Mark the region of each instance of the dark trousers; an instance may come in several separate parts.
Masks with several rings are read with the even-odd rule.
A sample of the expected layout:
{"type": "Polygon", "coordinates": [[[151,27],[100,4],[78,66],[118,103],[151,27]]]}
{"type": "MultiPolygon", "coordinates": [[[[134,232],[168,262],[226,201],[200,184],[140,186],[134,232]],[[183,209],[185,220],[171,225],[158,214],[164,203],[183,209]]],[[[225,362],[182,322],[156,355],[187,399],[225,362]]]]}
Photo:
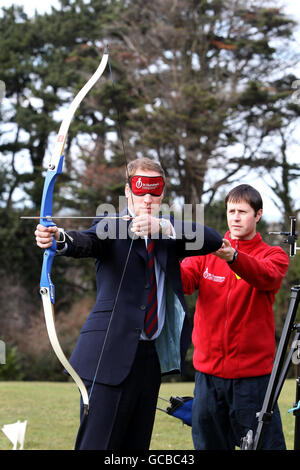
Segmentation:
{"type": "MultiPolygon", "coordinates": [[[[192,433],[195,450],[234,450],[236,446],[240,446],[241,438],[246,436],[249,429],[253,430],[255,434],[258,422],[256,415],[261,410],[270,375],[238,379],[224,379],[196,371],[194,396],[192,414],[192,433]]],[[[286,450],[279,410],[277,404],[271,420],[265,427],[261,450],[286,450]]]]}
{"type": "MultiPolygon", "coordinates": [[[[112,450],[116,451],[133,450],[149,450],[156,409],[157,400],[161,379],[160,367],[154,341],[140,341],[132,368],[130,373],[123,383],[117,386],[111,386],[96,383],[93,389],[88,417],[83,414],[83,409],[81,403],[81,421],[75,446],[75,450],[112,450]]],[[[86,383],[89,392],[91,384],[86,383]]]]}

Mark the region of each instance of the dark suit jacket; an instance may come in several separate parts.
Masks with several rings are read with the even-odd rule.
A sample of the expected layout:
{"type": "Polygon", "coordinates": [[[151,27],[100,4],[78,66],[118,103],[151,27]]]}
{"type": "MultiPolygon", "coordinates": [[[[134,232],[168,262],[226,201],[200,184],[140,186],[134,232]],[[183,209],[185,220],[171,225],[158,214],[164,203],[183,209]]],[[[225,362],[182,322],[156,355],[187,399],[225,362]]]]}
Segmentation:
{"type": "MultiPolygon", "coordinates": [[[[138,238],[133,239],[123,236],[127,233],[129,222],[120,221],[103,220],[95,222],[89,230],[81,232],[68,231],[70,238],[65,255],[75,257],[94,257],[96,266],[97,296],[95,304],[82,329],[70,361],[73,367],[83,379],[93,380],[96,373],[96,382],[112,385],[118,385],[126,378],[131,368],[144,323],[145,311],[149,288],[147,265],[147,256],[144,239],[138,238]],[[130,249],[130,253],[124,277],[120,286],[124,267],[130,249]]],[[[187,248],[186,242],[192,243],[191,236],[196,233],[195,224],[174,224],[177,239],[157,239],[155,246],[155,256],[165,274],[166,304],[166,313],[164,327],[156,343],[162,374],[181,370],[184,357],[190,342],[190,327],[186,313],[187,309],[182,288],[179,260],[185,256],[204,255],[220,248],[223,239],[213,230],[204,226],[197,233],[203,236],[203,246],[195,250],[187,248]]]]}

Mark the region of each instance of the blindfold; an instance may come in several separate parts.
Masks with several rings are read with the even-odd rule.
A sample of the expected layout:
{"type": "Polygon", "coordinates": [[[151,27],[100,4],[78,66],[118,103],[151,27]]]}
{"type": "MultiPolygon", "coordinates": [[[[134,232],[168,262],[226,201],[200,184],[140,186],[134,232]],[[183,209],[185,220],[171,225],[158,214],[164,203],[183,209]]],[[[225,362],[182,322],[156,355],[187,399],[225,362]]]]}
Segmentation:
{"type": "Polygon", "coordinates": [[[130,180],[130,184],[133,194],[139,196],[143,196],[149,194],[152,196],[161,196],[163,192],[164,186],[164,180],[162,176],[146,176],[134,175],[130,180]]]}

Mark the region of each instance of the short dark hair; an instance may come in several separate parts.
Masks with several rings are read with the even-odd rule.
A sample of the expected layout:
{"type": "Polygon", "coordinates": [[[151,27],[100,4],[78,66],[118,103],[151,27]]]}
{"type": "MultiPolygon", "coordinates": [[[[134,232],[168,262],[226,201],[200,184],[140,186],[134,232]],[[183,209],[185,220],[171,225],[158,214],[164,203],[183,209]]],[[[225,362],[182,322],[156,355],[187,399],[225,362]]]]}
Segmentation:
{"type": "Polygon", "coordinates": [[[254,210],[256,215],[258,211],[263,208],[263,202],[260,193],[256,189],[251,186],[247,184],[242,184],[237,186],[230,191],[227,195],[225,199],[225,206],[227,210],[227,203],[230,202],[237,203],[243,201],[247,202],[254,210]]]}

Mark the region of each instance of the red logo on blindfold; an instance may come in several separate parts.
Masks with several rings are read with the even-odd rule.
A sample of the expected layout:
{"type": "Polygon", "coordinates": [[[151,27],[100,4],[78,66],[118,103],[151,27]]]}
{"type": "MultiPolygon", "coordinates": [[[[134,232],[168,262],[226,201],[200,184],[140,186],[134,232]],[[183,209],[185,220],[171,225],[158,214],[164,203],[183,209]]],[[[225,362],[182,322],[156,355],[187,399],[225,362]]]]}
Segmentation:
{"type": "Polygon", "coordinates": [[[163,177],[159,176],[144,176],[136,175],[131,178],[130,182],[132,191],[134,195],[142,196],[146,194],[149,194],[153,196],[161,196],[164,188],[164,181],[163,177]]]}

